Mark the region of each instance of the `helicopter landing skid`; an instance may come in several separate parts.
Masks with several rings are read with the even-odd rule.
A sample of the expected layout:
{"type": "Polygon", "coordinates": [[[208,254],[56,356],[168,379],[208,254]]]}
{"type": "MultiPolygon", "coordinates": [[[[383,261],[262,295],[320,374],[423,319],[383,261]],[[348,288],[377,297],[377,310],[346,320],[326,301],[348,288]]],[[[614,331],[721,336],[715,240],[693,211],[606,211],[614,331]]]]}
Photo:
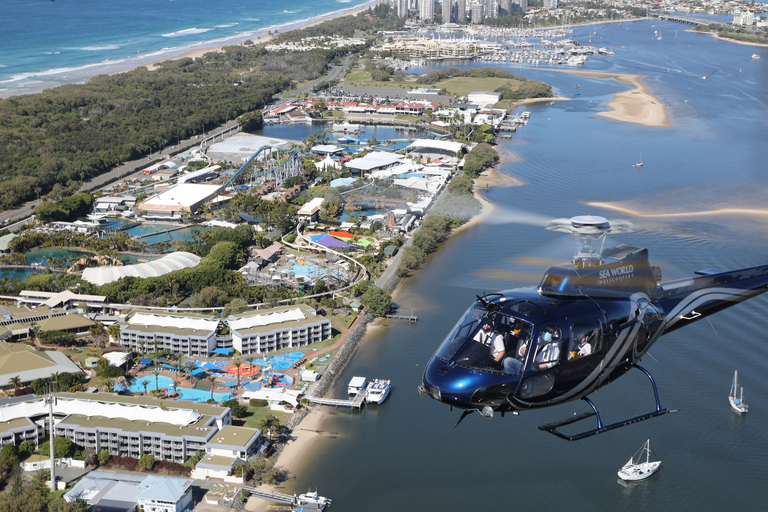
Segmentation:
{"type": "Polygon", "coordinates": [[[631,366],[641,370],[649,379],[652,385],[654,393],[656,406],[656,410],[645,414],[624,420],[608,425],[603,425],[599,411],[589,397],[581,397],[592,407],[592,412],[587,412],[561,421],[539,426],[540,430],[549,432],[561,438],[571,441],[578,440],[621,427],[645,420],[671,412],[675,412],[665,408],[661,408],[656,385],[654,380],[648,371],[636,364],[631,364],[631,366]],[[558,430],[558,428],[567,425],[592,417],[595,416],[597,421],[597,427],[577,434],[566,434],[558,430]]]}

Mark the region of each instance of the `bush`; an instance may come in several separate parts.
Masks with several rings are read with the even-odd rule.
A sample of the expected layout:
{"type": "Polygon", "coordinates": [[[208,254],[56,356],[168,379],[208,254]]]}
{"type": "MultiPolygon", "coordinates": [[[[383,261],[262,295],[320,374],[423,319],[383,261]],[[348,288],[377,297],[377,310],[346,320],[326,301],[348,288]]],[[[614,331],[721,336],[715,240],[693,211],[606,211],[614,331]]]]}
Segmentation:
{"type": "Polygon", "coordinates": [[[256,399],[251,399],[249,403],[250,407],[264,407],[268,405],[268,403],[266,400],[256,399]]]}

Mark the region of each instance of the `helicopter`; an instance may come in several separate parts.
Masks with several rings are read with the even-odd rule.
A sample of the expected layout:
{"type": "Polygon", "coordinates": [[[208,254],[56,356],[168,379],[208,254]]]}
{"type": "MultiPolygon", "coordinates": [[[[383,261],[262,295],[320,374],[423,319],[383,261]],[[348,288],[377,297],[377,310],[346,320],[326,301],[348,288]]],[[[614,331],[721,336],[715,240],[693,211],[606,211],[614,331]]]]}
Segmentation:
{"type": "Polygon", "coordinates": [[[648,249],[622,245],[605,249],[607,233],[632,231],[634,225],[625,221],[609,221],[603,217],[587,215],[553,221],[548,229],[573,233],[576,250],[572,261],[548,267],[538,286],[480,295],[451,330],[427,364],[418,390],[421,395],[463,410],[456,426],[467,416],[476,411],[486,418],[556,405],[580,399],[587,403],[591,411],[537,427],[569,441],[578,440],[675,411],[661,407],[657,386],[651,374],[638,363],[660,337],[731,306],[768,291],[768,265],[729,271],[710,269],[698,271],[692,277],[663,281],[660,267],[650,265],[648,249]],[[650,381],[655,401],[655,410],[606,425],[589,395],[633,369],[641,371],[650,381]],[[595,417],[596,425],[576,433],[566,433],[561,428],[595,417]]]}

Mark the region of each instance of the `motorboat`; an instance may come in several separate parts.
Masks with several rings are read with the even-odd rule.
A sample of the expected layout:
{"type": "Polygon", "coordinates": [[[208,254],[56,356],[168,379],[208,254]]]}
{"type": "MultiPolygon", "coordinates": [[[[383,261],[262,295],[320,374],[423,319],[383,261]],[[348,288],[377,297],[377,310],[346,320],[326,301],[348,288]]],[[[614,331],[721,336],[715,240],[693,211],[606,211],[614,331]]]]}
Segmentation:
{"type": "Polygon", "coordinates": [[[755,53],[751,55],[752,59],[758,60],[760,59],[760,55],[756,53],[755,53]]]}
{"type": "Polygon", "coordinates": [[[390,380],[378,379],[374,379],[370,386],[368,386],[366,398],[367,403],[372,403],[381,404],[389,395],[391,388],[391,384],[390,380]]]}
{"type": "Polygon", "coordinates": [[[738,385],[737,375],[737,371],[735,371],[733,381],[729,395],[729,402],[732,409],[739,414],[743,414],[748,412],[748,405],[744,402],[743,395],[743,388],[738,385]]]}
{"type": "Polygon", "coordinates": [[[348,387],[348,395],[357,395],[359,392],[364,391],[367,384],[367,380],[365,377],[355,376],[350,381],[348,387]]]}
{"type": "Polygon", "coordinates": [[[645,444],[630,459],[618,472],[618,476],[623,480],[630,481],[635,481],[647,478],[657,471],[661,465],[661,461],[651,461],[651,455],[650,440],[647,440],[645,444]]]}

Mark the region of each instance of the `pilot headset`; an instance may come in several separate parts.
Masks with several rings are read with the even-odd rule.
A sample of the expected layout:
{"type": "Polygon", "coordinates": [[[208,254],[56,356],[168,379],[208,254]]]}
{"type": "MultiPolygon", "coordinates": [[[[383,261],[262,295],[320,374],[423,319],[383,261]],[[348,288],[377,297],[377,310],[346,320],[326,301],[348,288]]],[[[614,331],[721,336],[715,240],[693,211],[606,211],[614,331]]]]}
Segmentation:
{"type": "Polygon", "coordinates": [[[552,339],[552,334],[549,332],[543,332],[541,336],[543,341],[548,342],[550,342],[552,339]]]}

